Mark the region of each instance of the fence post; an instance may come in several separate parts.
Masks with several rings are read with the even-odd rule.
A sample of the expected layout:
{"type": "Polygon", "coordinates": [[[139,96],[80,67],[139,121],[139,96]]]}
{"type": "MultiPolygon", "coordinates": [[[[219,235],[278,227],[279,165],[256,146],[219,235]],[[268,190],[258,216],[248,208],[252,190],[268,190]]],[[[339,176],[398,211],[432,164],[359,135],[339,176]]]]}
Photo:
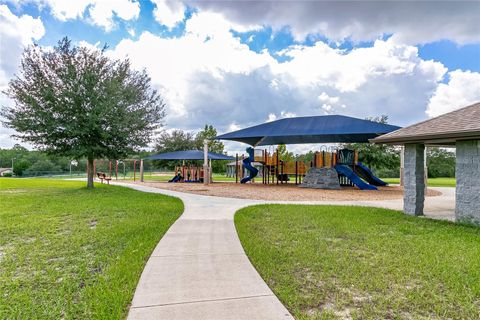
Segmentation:
{"type": "Polygon", "coordinates": [[[238,161],[239,157],[237,152],[236,156],[235,169],[235,182],[238,183],[238,161]]]}
{"type": "Polygon", "coordinates": [[[133,180],[135,183],[136,179],[136,164],[137,160],[134,160],[133,164],[134,178],[133,180]]]}

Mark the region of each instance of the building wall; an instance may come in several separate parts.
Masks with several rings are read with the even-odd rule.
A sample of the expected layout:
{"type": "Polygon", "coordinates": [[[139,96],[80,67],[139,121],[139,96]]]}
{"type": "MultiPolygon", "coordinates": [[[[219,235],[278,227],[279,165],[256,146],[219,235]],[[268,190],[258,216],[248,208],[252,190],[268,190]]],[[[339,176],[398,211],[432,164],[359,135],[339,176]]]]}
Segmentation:
{"type": "Polygon", "coordinates": [[[456,141],[456,208],[455,213],[457,221],[480,224],[480,140],[473,140],[469,141],[456,141]]]}

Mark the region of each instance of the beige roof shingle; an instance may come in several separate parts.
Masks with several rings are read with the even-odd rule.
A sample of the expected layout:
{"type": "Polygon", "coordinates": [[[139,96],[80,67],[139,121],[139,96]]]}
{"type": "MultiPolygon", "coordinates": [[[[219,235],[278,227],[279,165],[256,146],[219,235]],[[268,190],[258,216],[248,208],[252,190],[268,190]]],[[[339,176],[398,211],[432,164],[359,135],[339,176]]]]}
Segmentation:
{"type": "Polygon", "coordinates": [[[421,142],[423,143],[442,144],[447,144],[455,142],[457,140],[480,139],[480,102],[449,113],[394,131],[371,140],[374,143],[388,143],[397,144],[421,142]]]}

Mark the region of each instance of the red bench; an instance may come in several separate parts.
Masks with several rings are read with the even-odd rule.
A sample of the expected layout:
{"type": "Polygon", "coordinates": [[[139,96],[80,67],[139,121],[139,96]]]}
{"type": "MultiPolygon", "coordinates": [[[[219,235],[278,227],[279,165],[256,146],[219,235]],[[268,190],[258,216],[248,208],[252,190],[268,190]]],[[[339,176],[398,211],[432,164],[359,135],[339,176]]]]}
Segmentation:
{"type": "Polygon", "coordinates": [[[97,172],[97,176],[101,181],[102,185],[105,180],[109,185],[109,181],[113,179],[112,178],[107,176],[105,173],[101,172],[97,172]]]}

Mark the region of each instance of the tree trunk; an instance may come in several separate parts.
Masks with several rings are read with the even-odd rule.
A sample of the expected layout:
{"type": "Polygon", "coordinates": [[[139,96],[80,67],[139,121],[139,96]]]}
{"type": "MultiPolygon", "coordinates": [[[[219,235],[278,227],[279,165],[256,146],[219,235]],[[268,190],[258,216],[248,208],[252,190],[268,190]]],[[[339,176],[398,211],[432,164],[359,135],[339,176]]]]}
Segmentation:
{"type": "Polygon", "coordinates": [[[91,189],[94,188],[94,158],[89,156],[88,158],[87,173],[87,188],[91,189]]]}

